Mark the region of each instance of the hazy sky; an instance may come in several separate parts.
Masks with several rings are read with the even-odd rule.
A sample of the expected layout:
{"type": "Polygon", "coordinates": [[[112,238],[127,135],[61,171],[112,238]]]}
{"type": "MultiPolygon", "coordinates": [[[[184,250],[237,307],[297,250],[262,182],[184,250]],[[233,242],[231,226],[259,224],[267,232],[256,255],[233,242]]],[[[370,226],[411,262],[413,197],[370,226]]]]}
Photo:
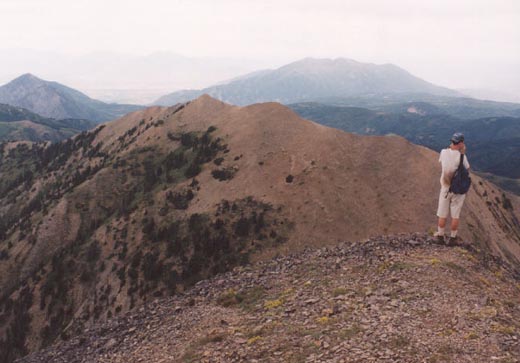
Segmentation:
{"type": "Polygon", "coordinates": [[[360,1],[336,0],[145,0],[0,0],[0,48],[7,49],[21,48],[42,50],[79,56],[95,52],[123,53],[143,56],[155,52],[171,52],[191,57],[211,57],[244,58],[246,63],[276,66],[305,57],[345,57],[377,63],[394,63],[429,81],[450,87],[465,88],[488,88],[520,93],[520,0],[441,0],[429,1],[407,0],[364,0],[360,1]]]}

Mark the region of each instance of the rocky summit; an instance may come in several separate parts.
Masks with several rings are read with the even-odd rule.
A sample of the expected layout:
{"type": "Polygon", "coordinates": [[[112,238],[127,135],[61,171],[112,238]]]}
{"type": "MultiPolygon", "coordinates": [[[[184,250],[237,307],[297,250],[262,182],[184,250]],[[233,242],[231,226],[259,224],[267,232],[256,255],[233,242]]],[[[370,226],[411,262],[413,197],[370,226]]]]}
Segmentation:
{"type": "Polygon", "coordinates": [[[499,257],[492,257],[468,241],[458,247],[439,245],[429,235],[414,233],[382,236],[362,241],[344,242],[332,247],[312,248],[231,271],[200,282],[183,294],[151,302],[136,311],[84,330],[64,335],[58,344],[17,361],[26,363],[47,362],[356,362],[503,362],[520,362],[520,308],[517,301],[520,291],[519,277],[499,257]]]}

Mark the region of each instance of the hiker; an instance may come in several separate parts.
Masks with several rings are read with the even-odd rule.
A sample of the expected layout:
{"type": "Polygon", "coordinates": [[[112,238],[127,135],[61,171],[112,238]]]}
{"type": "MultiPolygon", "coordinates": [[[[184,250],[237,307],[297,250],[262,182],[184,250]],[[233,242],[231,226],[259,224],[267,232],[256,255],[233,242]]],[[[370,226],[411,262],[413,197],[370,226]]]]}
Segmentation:
{"type": "MultiPolygon", "coordinates": [[[[445,228],[448,215],[451,214],[451,223],[450,236],[447,242],[448,246],[456,245],[460,238],[456,238],[459,224],[459,218],[462,206],[464,202],[466,189],[462,195],[460,191],[456,193],[452,191],[452,184],[453,178],[461,162],[461,156],[463,160],[463,166],[467,169],[471,168],[465,154],[466,148],[464,141],[464,135],[461,133],[455,133],[451,139],[451,145],[447,148],[442,150],[440,154],[439,161],[442,166],[442,171],[440,180],[441,186],[437,213],[438,219],[438,229],[435,235],[439,243],[445,243],[445,228]]],[[[469,183],[467,187],[469,190],[469,183]]]]}

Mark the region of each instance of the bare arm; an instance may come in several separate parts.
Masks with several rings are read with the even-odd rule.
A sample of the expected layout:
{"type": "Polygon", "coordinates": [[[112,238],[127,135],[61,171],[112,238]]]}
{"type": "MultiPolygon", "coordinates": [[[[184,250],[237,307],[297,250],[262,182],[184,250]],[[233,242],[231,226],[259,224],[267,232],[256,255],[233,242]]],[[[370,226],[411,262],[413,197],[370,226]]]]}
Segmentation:
{"type": "MultiPolygon", "coordinates": [[[[466,146],[465,143],[461,149],[460,148],[460,153],[465,155],[466,151],[466,146]]],[[[466,170],[467,169],[468,170],[470,169],[470,165],[467,159],[467,156],[465,156],[465,160],[467,164],[466,170]]]]}

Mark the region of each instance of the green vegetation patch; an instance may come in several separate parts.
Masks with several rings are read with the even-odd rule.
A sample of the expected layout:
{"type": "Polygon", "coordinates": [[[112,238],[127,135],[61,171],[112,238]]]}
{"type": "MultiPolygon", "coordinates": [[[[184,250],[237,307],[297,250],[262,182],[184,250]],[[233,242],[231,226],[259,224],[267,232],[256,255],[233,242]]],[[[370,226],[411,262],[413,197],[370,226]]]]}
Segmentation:
{"type": "Polygon", "coordinates": [[[221,294],[217,299],[217,304],[226,307],[235,306],[240,307],[246,310],[252,310],[264,297],[266,293],[264,288],[260,286],[257,286],[252,288],[238,292],[233,289],[230,289],[221,294]]]}
{"type": "Polygon", "coordinates": [[[455,263],[451,261],[448,261],[444,262],[444,265],[450,269],[456,271],[460,273],[462,273],[466,272],[466,269],[462,266],[455,263]]]}

